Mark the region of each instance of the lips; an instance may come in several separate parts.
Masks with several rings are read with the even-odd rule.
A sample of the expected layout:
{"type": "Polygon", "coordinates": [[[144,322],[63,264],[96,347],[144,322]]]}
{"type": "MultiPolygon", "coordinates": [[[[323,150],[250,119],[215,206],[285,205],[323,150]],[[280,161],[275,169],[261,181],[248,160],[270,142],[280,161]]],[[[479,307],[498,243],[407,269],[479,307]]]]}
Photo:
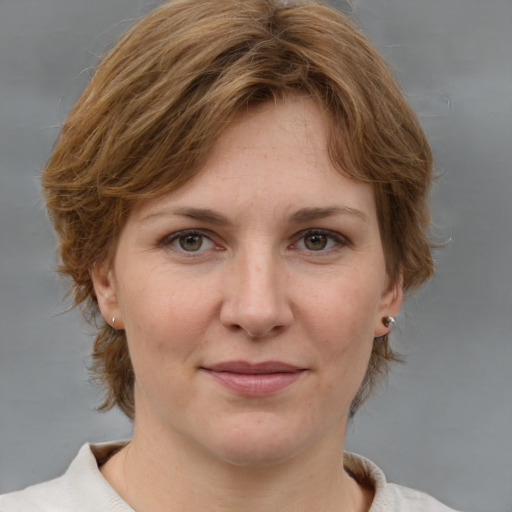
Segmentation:
{"type": "Polygon", "coordinates": [[[245,361],[231,361],[217,364],[208,367],[209,370],[217,372],[226,372],[244,374],[262,374],[285,373],[300,371],[300,368],[286,363],[275,361],[271,361],[253,364],[245,361]]]}
{"type": "Polygon", "coordinates": [[[273,395],[296,382],[303,374],[305,370],[287,363],[276,361],[269,361],[255,364],[244,361],[228,361],[201,368],[223,386],[242,395],[255,397],[260,396],[273,395]]]}

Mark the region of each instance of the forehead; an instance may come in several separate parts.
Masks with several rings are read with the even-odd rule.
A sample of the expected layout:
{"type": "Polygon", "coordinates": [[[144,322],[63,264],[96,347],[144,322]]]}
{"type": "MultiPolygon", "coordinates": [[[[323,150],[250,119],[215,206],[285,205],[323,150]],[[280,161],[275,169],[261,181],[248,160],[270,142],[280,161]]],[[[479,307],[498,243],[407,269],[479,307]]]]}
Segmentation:
{"type": "Polygon", "coordinates": [[[283,215],[290,215],[293,209],[308,208],[342,207],[365,211],[367,216],[373,216],[375,207],[371,186],[355,181],[334,168],[329,157],[328,144],[329,122],[321,107],[312,100],[301,95],[285,101],[264,103],[239,112],[217,141],[199,172],[183,186],[161,198],[143,205],[145,213],[162,203],[171,203],[177,207],[192,206],[237,211],[244,215],[255,209],[259,212],[276,211],[283,215]]]}

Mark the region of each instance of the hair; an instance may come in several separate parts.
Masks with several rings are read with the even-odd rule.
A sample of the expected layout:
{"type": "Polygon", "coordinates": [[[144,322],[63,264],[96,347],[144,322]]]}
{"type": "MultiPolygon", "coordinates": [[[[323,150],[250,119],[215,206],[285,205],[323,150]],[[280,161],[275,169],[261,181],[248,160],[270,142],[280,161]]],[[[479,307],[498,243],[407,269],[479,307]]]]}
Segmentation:
{"type": "MultiPolygon", "coordinates": [[[[95,265],[111,262],[119,235],[135,202],[161,196],[183,185],[198,172],[220,134],[240,110],[267,101],[282,101],[297,94],[308,95],[320,105],[331,121],[327,147],[332,164],[339,172],[373,186],[388,276],[393,280],[400,280],[405,290],[417,287],[432,275],[433,265],[427,233],[429,222],[428,197],[432,171],[432,154],[422,129],[382,57],[345,15],[331,7],[313,1],[243,0],[175,0],[159,7],[128,30],[98,65],[88,86],[66,120],[41,178],[49,214],[59,238],[60,272],[71,278],[70,294],[97,329],[91,364],[93,375],[106,391],[101,409],[117,406],[129,417],[134,418],[134,375],[124,331],[112,328],[100,319],[90,272],[95,265]]],[[[369,394],[380,376],[386,374],[390,362],[400,358],[390,347],[387,335],[375,339],[367,373],[351,408],[351,415],[369,394]]]]}

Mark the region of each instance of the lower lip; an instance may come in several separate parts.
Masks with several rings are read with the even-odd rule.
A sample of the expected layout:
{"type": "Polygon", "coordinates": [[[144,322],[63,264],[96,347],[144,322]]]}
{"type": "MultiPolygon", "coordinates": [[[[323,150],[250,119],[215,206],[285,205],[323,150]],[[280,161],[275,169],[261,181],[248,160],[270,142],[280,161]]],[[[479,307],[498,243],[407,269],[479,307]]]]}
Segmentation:
{"type": "Polygon", "coordinates": [[[206,370],[212,377],[226,387],[242,395],[254,397],[272,395],[286,388],[298,380],[304,371],[263,374],[246,374],[206,370]]]}

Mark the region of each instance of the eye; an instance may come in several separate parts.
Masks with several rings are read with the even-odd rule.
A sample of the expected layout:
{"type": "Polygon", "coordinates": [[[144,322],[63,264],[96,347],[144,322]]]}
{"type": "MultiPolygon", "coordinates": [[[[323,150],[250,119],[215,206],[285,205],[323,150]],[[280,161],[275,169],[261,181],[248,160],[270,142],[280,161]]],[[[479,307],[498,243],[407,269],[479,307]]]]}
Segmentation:
{"type": "Polygon", "coordinates": [[[321,234],[311,234],[304,237],[304,246],[309,250],[316,251],[325,249],[328,245],[330,240],[327,235],[321,234]]]}
{"type": "Polygon", "coordinates": [[[316,230],[311,230],[301,233],[301,237],[294,245],[294,247],[301,250],[317,252],[326,251],[348,244],[347,240],[342,235],[326,230],[322,230],[314,229],[316,230]]]}
{"type": "Polygon", "coordinates": [[[196,253],[205,251],[214,248],[214,243],[210,238],[200,231],[188,230],[175,233],[165,238],[162,242],[162,246],[170,246],[171,248],[180,252],[191,253],[196,253]]]}
{"type": "Polygon", "coordinates": [[[199,251],[202,247],[204,243],[204,238],[202,234],[187,234],[181,236],[176,239],[176,241],[179,245],[179,247],[185,251],[190,252],[194,252],[199,251]]]}

